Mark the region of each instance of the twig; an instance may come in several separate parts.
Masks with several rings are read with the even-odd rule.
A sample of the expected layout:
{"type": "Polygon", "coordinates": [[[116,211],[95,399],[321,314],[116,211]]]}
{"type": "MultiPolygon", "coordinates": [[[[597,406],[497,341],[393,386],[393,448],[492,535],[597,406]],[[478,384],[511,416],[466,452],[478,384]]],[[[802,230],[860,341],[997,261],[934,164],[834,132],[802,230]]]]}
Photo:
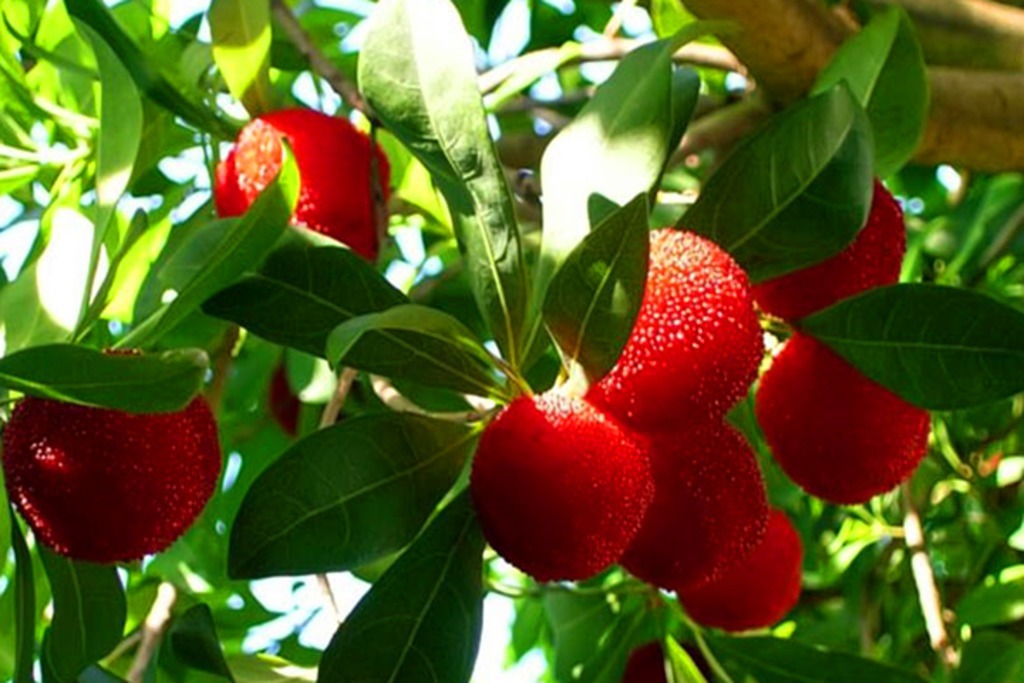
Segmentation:
{"type": "Polygon", "coordinates": [[[177,598],[177,591],[173,585],[163,581],[159,586],[156,597],[141,627],[141,639],[139,647],[126,678],[129,683],[141,683],[148,667],[159,645],[165,630],[171,618],[171,613],[177,598]]]}
{"type": "Polygon", "coordinates": [[[233,357],[234,350],[240,335],[240,329],[238,325],[232,324],[227,329],[215,355],[211,382],[205,393],[205,397],[212,412],[216,415],[222,401],[228,375],[233,357]]]}
{"type": "Polygon", "coordinates": [[[371,119],[370,142],[370,169],[371,213],[373,223],[377,236],[379,245],[383,245],[388,237],[389,229],[389,219],[380,167],[380,161],[377,153],[378,149],[377,136],[378,124],[376,120],[371,119]]]}
{"type": "Polygon", "coordinates": [[[318,573],[316,577],[319,588],[324,597],[324,600],[330,612],[336,623],[341,624],[343,620],[343,616],[340,611],[336,597],[328,577],[326,573],[318,573]]]}
{"type": "Polygon", "coordinates": [[[1024,229],[1024,203],[1022,203],[1006,222],[987,249],[980,258],[976,275],[972,278],[971,285],[976,285],[984,275],[988,268],[1006,253],[1011,245],[1024,229]]]}
{"type": "Polygon", "coordinates": [[[603,36],[607,38],[612,38],[620,31],[626,14],[636,6],[638,0],[623,0],[615,10],[612,16],[607,23],[603,31],[603,36]]]}
{"type": "Polygon", "coordinates": [[[409,413],[430,417],[435,419],[453,422],[472,422],[482,420],[489,411],[476,410],[452,412],[434,412],[426,410],[400,393],[387,378],[371,374],[371,385],[375,393],[382,402],[393,411],[409,413]]]}
{"type": "Polygon", "coordinates": [[[355,84],[321,52],[303,28],[284,0],[271,0],[272,13],[287,37],[308,60],[313,71],[323,77],[337,94],[351,107],[360,111],[373,121],[374,117],[368,105],[359,92],[355,84]]]}
{"type": "Polygon", "coordinates": [[[910,554],[911,570],[917,590],[920,604],[931,646],[945,669],[955,668],[959,661],[959,655],[952,643],[944,617],[944,610],[925,543],[920,516],[913,502],[909,484],[905,483],[900,487],[905,510],[903,526],[906,546],[910,554]]]}
{"type": "Polygon", "coordinates": [[[339,374],[335,390],[328,403],[323,410],[319,424],[319,428],[323,429],[332,425],[336,422],[341,410],[342,409],[356,377],[357,377],[358,371],[352,368],[345,367],[339,374]]]}

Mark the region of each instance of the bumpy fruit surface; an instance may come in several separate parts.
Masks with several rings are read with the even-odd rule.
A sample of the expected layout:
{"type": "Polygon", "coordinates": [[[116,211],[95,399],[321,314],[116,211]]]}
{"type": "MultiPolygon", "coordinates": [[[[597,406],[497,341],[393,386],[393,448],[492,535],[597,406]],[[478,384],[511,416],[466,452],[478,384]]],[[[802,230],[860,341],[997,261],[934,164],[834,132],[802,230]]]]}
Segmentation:
{"type": "Polygon", "coordinates": [[[754,287],[754,298],[764,311],[787,320],[797,320],[846,298],[875,287],[893,284],[898,281],[906,248],[906,237],[902,210],[896,200],[880,182],[876,181],[869,216],[866,224],[851,244],[838,254],[817,264],[762,283],[754,287]]]}
{"type": "Polygon", "coordinates": [[[768,511],[763,481],[753,453],[744,438],[735,429],[720,423],[710,423],[688,431],[658,435],[652,438],[649,449],[655,495],[639,533],[620,563],[639,578],[666,589],[675,589],[708,581],[745,559],[760,540],[764,532],[768,511]]]}
{"type": "Polygon", "coordinates": [[[471,471],[471,493],[486,539],[506,560],[539,581],[587,579],[618,560],[637,532],[654,492],[646,452],[622,426],[581,399],[550,392],[533,397],[518,397],[484,430],[471,471]]]}
{"type": "Polygon", "coordinates": [[[719,418],[746,393],[755,378],[763,352],[763,338],[754,310],[747,276],[727,253],[711,242],[693,234],[666,228],[651,232],[649,268],[642,305],[630,337],[615,367],[590,390],[587,398],[633,428],[644,431],[677,429],[681,421],[694,424],[719,418]]]}
{"type": "Polygon", "coordinates": [[[679,591],[678,597],[691,617],[701,624],[731,631],[741,631],[770,626],[781,620],[798,601],[801,587],[802,545],[799,536],[784,513],[775,509],[770,514],[764,538],[747,559],[713,581],[691,590],[679,591]]]}
{"type": "Polygon", "coordinates": [[[665,670],[665,659],[661,644],[655,640],[633,650],[629,655],[621,683],[668,683],[665,670]]]}
{"type": "Polygon", "coordinates": [[[166,548],[191,525],[213,493],[220,471],[221,458],[215,421],[205,400],[197,397],[184,409],[175,413],[133,414],[36,398],[25,398],[17,405],[3,433],[3,467],[9,496],[41,542],[68,557],[102,563],[133,560],[166,548]]]}
{"type": "Polygon", "coordinates": [[[911,475],[925,454],[929,429],[929,415],[863,375],[824,345],[811,337],[799,333],[790,339],[761,380],[755,404],[757,418],[778,463],[790,478],[812,495],[837,504],[861,503],[892,488],[911,475]]]}
{"type": "MultiPolygon", "coordinates": [[[[378,253],[379,239],[374,221],[371,182],[371,141],[347,120],[306,109],[285,109],[262,115],[243,127],[234,146],[216,170],[214,196],[218,214],[223,217],[241,215],[273,179],[280,168],[282,156],[281,136],[288,141],[294,154],[301,178],[300,196],[292,221],[344,243],[368,260],[375,261],[378,253]]],[[[378,174],[386,203],[389,184],[389,166],[385,155],[376,147],[378,174]]]]}
{"type": "Polygon", "coordinates": [[[269,390],[268,404],[272,416],[284,432],[290,436],[296,436],[297,432],[299,415],[301,407],[301,402],[290,387],[284,365],[282,364],[277,366],[272,375],[269,390]]]}

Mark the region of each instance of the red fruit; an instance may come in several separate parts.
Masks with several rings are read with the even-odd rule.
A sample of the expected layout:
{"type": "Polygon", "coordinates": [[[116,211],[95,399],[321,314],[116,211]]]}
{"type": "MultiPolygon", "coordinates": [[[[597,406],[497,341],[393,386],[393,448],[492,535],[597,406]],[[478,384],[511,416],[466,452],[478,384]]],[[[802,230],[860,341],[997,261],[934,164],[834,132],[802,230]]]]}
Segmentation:
{"type": "Polygon", "coordinates": [[[206,401],[197,397],[184,409],[175,413],[135,414],[29,397],[19,402],[3,432],[3,465],[9,496],[42,543],[71,558],[103,563],[134,560],[166,548],[191,525],[213,493],[220,471],[221,459],[216,424],[206,401]]]}
{"type": "Polygon", "coordinates": [[[747,276],[728,254],[711,242],[691,233],[663,229],[651,232],[650,259],[645,294],[635,326],[616,366],[590,390],[587,398],[633,428],[644,431],[678,429],[681,421],[692,424],[720,419],[733,404],[744,396],[756,377],[763,350],[763,337],[753,306],[747,276]]]}
{"type": "Polygon", "coordinates": [[[799,536],[784,513],[774,509],[770,514],[764,538],[747,559],[713,581],[690,590],[679,591],[677,595],[690,616],[701,624],[731,631],[739,631],[770,626],[782,619],[798,601],[801,588],[802,546],[799,536]]]}
{"type": "MultiPolygon", "coordinates": [[[[371,179],[371,141],[347,120],[306,109],[286,109],[259,116],[242,129],[232,149],[216,170],[214,196],[218,214],[223,217],[241,215],[276,175],[280,167],[282,154],[280,137],[287,139],[293,151],[301,179],[300,194],[293,221],[344,243],[368,260],[376,261],[379,239],[373,215],[371,179]]],[[[389,166],[386,155],[376,146],[379,179],[386,203],[389,186],[389,166]]]]}
{"type": "Polygon", "coordinates": [[[790,339],[761,380],[755,404],[757,418],[778,463],[790,478],[814,496],[839,504],[861,503],[894,487],[913,473],[926,451],[929,428],[929,412],[909,404],[890,391],[866,377],[821,343],[799,332],[790,339]]]}
{"type": "Polygon", "coordinates": [[[663,588],[674,589],[708,581],[746,558],[763,536],[768,512],[763,481],[753,453],[744,438],[734,429],[721,423],[710,423],[686,432],[656,435],[648,448],[656,494],[640,530],[620,563],[639,578],[663,588]]]}
{"type": "Polygon", "coordinates": [[[654,641],[633,650],[629,656],[621,683],[668,683],[665,670],[665,659],[660,642],[654,641]]]}
{"type": "Polygon", "coordinates": [[[764,311],[787,320],[797,320],[844,299],[869,289],[898,282],[906,246],[906,237],[902,211],[898,203],[880,182],[876,180],[870,213],[866,224],[851,244],[838,254],[812,266],[764,282],[753,287],[754,299],[764,311]]]}
{"type": "Polygon", "coordinates": [[[301,402],[290,387],[284,365],[282,364],[277,366],[271,378],[268,403],[271,415],[284,432],[290,436],[296,436],[301,402]]]}
{"type": "Polygon", "coordinates": [[[654,493],[646,451],[622,426],[581,399],[550,392],[533,397],[520,397],[503,410],[483,433],[471,470],[471,493],[486,538],[505,559],[539,581],[578,580],[590,577],[617,561],[636,533],[654,493]]]}

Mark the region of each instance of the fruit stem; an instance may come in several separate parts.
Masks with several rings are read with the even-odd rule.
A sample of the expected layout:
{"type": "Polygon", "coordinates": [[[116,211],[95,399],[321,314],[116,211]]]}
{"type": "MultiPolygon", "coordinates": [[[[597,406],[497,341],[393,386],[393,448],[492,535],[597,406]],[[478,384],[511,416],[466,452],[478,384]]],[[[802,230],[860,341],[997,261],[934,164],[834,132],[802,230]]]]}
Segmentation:
{"type": "Polygon", "coordinates": [[[676,601],[667,601],[671,606],[678,616],[692,633],[699,650],[711,669],[717,679],[722,683],[736,683],[718,660],[704,638],[703,632],[703,628],[691,619],[685,611],[680,603],[676,601]]]}

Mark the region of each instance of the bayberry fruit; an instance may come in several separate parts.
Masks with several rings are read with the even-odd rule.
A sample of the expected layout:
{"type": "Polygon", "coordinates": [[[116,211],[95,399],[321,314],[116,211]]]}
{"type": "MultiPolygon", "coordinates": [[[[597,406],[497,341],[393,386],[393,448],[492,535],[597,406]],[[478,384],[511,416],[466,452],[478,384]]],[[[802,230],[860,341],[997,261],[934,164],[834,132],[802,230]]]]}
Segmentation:
{"type": "Polygon", "coordinates": [[[763,336],[753,307],[748,278],[732,258],[715,244],[692,233],[665,228],[651,232],[649,267],[643,300],[634,328],[615,367],[590,389],[587,398],[633,428],[642,431],[678,429],[680,422],[695,424],[722,417],[748,390],[756,377],[763,350],[763,336]]]}
{"type": "Polygon", "coordinates": [[[754,298],[764,311],[787,320],[797,320],[844,299],[869,289],[896,283],[899,279],[903,259],[906,249],[906,236],[902,210],[896,200],[880,182],[876,181],[869,216],[866,224],[851,244],[837,254],[817,264],[764,282],[754,287],[754,298]]]}
{"type": "Polygon", "coordinates": [[[517,399],[504,409],[484,431],[471,469],[471,493],[486,539],[506,560],[539,581],[586,579],[617,561],[637,532],[654,493],[646,452],[620,424],[581,399],[553,392],[517,399]]]}
{"type": "Polygon", "coordinates": [[[708,581],[745,559],[763,536],[768,511],[763,480],[754,455],[744,438],[734,429],[721,423],[710,423],[684,432],[655,435],[648,450],[655,487],[655,496],[639,532],[620,563],[639,578],[663,588],[674,589],[708,581]]]}
{"type": "Polygon", "coordinates": [[[661,644],[656,640],[634,649],[628,657],[621,683],[668,683],[665,670],[665,659],[661,644]]]}
{"type": "Polygon", "coordinates": [[[289,384],[285,367],[282,363],[275,368],[270,381],[268,403],[270,412],[276,422],[287,435],[295,437],[298,431],[298,420],[301,407],[301,402],[299,398],[292,390],[289,384]]]}
{"type": "MultiPolygon", "coordinates": [[[[218,214],[223,217],[241,215],[276,175],[280,168],[282,156],[281,137],[285,138],[293,151],[300,175],[301,187],[293,222],[343,242],[372,263],[377,257],[380,242],[374,218],[371,180],[371,140],[347,120],[312,110],[296,108],[276,111],[256,118],[241,130],[234,146],[216,170],[214,196],[218,214]]],[[[389,186],[389,163],[379,147],[375,147],[378,179],[386,202],[389,186]]]]}
{"type": "Polygon", "coordinates": [[[755,402],[756,416],[776,460],[789,477],[810,494],[836,504],[856,504],[891,489],[911,475],[925,454],[929,429],[929,412],[914,406],[862,374],[823,344],[799,332],[790,339],[761,379],[755,402]]]}
{"type": "Polygon", "coordinates": [[[183,410],[171,413],[135,414],[30,397],[20,400],[3,432],[3,465],[8,495],[41,542],[61,554],[77,559],[101,563],[133,560],[165,549],[193,523],[214,491],[220,471],[221,458],[215,421],[206,401],[198,396],[183,410]]]}
{"type": "Polygon", "coordinates": [[[678,591],[678,597],[690,616],[698,623],[731,631],[741,631],[770,626],[781,620],[798,601],[801,588],[802,546],[799,536],[784,512],[772,510],[764,537],[747,559],[712,581],[692,589],[678,591]]]}

